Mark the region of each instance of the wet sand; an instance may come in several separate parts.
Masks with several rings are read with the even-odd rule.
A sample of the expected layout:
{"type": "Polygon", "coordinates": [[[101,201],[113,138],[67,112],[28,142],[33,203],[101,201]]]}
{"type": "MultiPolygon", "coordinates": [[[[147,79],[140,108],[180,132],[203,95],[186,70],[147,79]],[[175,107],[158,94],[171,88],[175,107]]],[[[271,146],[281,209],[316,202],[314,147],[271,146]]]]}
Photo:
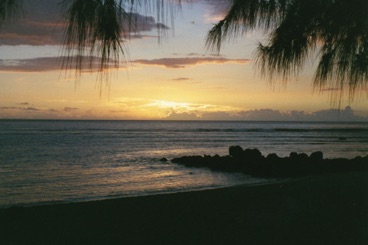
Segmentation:
{"type": "Polygon", "coordinates": [[[368,174],[364,172],[354,172],[299,178],[272,184],[253,186],[238,186],[220,189],[182,193],[127,198],[81,203],[63,204],[21,208],[0,209],[0,244],[228,244],[345,244],[368,244],[368,174]]]}

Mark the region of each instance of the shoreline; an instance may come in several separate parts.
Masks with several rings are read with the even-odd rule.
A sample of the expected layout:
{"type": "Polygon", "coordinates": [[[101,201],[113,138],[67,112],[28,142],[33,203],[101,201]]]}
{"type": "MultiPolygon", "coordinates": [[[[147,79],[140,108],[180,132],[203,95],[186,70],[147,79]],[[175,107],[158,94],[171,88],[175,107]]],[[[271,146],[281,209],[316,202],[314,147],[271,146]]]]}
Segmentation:
{"type": "Polygon", "coordinates": [[[0,244],[176,244],[368,244],[368,174],[364,172],[350,172],[297,178],[268,184],[241,185],[216,189],[111,199],[78,203],[59,204],[40,206],[0,209],[0,244]]]}
{"type": "Polygon", "coordinates": [[[143,193],[121,195],[111,196],[107,196],[96,198],[89,198],[74,200],[61,200],[51,201],[24,203],[11,204],[7,205],[0,206],[0,211],[3,210],[15,208],[28,208],[57,205],[63,205],[83,203],[97,202],[101,202],[111,200],[116,200],[130,198],[137,198],[151,196],[156,196],[176,194],[185,193],[198,192],[215,190],[222,189],[233,188],[238,186],[247,187],[259,186],[264,185],[275,184],[284,182],[289,181],[296,178],[270,178],[266,181],[254,182],[249,183],[233,184],[214,186],[201,187],[189,189],[183,189],[162,191],[142,192],[143,193]]]}
{"type": "Polygon", "coordinates": [[[142,192],[131,194],[122,194],[106,196],[95,197],[89,198],[84,198],[69,200],[58,200],[50,201],[36,202],[9,204],[0,205],[0,211],[2,210],[14,208],[29,208],[42,206],[59,205],[63,205],[81,203],[99,202],[101,201],[122,199],[131,198],[137,198],[141,197],[163,195],[178,194],[183,193],[205,191],[214,190],[227,188],[231,188],[237,186],[251,187],[258,185],[266,185],[286,181],[292,178],[268,178],[270,179],[263,178],[259,178],[262,180],[258,182],[253,181],[248,183],[237,183],[218,185],[214,185],[202,187],[197,187],[189,189],[179,189],[151,191],[147,192],[142,192]]]}

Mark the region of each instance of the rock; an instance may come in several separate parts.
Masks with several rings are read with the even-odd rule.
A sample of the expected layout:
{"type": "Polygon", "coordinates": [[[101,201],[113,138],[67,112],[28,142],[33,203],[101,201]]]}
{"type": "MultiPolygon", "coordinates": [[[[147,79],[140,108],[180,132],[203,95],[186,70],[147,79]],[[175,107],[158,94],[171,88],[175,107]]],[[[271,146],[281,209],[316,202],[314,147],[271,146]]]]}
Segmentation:
{"type": "Polygon", "coordinates": [[[182,156],[184,157],[174,158],[170,161],[173,163],[176,163],[183,164],[187,166],[199,166],[197,167],[203,166],[204,162],[205,164],[204,160],[205,158],[201,156],[182,156]]]}
{"type": "MultiPolygon", "coordinates": [[[[212,156],[208,155],[202,156],[187,156],[171,159],[171,162],[182,164],[189,167],[206,167],[214,171],[239,172],[258,177],[296,177],[320,174],[340,172],[344,173],[351,171],[368,171],[368,155],[363,157],[357,157],[351,160],[342,158],[332,159],[323,159],[323,153],[319,151],[311,153],[310,156],[304,153],[291,152],[289,157],[280,157],[274,153],[270,154],[265,158],[258,149],[247,149],[243,150],[240,146],[230,146],[229,151],[230,155],[222,156],[216,155],[212,156]]],[[[162,159],[164,162],[165,158],[162,159]]]]}
{"type": "Polygon", "coordinates": [[[162,158],[158,161],[163,162],[167,162],[168,160],[168,159],[164,157],[165,158],[162,158]]]}
{"type": "Polygon", "coordinates": [[[323,160],[323,153],[321,151],[317,151],[312,153],[311,154],[309,158],[312,160],[317,161],[323,160]]]}
{"type": "Polygon", "coordinates": [[[229,149],[229,155],[235,158],[241,158],[244,152],[242,148],[239,146],[230,146],[229,149]]]}
{"type": "Polygon", "coordinates": [[[298,153],[297,160],[299,162],[304,162],[308,160],[309,159],[308,155],[304,153],[300,153],[299,155],[298,153]]]}
{"type": "Polygon", "coordinates": [[[243,154],[243,158],[246,160],[251,161],[256,161],[262,158],[262,154],[258,149],[254,148],[255,149],[245,149],[243,154]]]}
{"type": "Polygon", "coordinates": [[[298,158],[298,153],[296,152],[291,152],[289,156],[290,159],[293,160],[297,160],[298,158]]]}
{"type": "Polygon", "coordinates": [[[268,154],[266,158],[268,160],[273,161],[277,160],[276,161],[280,159],[277,155],[278,154],[272,153],[270,154],[268,154]]]}

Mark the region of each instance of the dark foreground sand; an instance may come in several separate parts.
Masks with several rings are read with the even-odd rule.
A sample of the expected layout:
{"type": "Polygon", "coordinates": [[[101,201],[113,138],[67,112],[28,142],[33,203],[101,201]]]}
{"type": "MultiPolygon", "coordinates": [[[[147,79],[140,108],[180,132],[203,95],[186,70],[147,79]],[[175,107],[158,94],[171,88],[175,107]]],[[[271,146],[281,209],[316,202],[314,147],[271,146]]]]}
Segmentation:
{"type": "Polygon", "coordinates": [[[228,244],[342,244],[346,245],[357,244],[368,244],[368,173],[347,173],[312,177],[265,185],[255,186],[241,186],[205,191],[129,198],[83,203],[44,206],[27,208],[0,209],[0,244],[228,244]]]}

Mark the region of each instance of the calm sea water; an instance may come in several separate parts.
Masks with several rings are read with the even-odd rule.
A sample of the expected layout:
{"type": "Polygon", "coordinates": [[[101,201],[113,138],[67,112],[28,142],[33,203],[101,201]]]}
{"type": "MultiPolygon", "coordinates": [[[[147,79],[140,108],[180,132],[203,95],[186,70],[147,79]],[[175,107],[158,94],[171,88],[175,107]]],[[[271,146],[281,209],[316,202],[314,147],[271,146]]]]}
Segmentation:
{"type": "Polygon", "coordinates": [[[46,203],[82,201],[137,195],[205,189],[246,183],[251,184],[269,181],[240,174],[231,174],[215,172],[205,169],[193,169],[159,161],[161,157],[171,158],[186,155],[220,154],[226,155],[230,145],[240,145],[244,148],[258,148],[263,154],[276,153],[280,156],[287,156],[292,151],[309,153],[319,150],[323,151],[325,157],[332,158],[342,157],[351,158],[368,154],[368,123],[311,123],[289,122],[212,122],[160,121],[44,121],[0,120],[0,207],[19,205],[36,205],[46,203]]]}

